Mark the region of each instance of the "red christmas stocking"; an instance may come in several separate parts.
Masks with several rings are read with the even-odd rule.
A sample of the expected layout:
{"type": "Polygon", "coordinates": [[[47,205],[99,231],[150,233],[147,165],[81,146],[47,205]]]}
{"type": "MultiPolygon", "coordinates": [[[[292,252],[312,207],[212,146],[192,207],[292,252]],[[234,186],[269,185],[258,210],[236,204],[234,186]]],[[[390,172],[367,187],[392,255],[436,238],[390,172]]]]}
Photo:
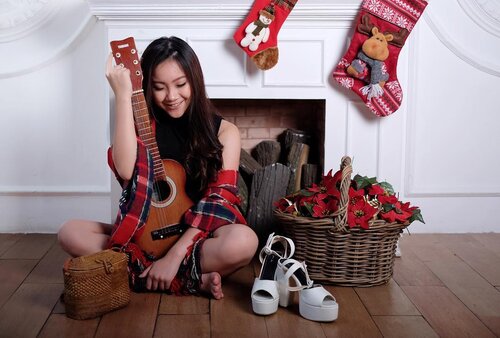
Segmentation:
{"type": "Polygon", "coordinates": [[[273,67],[277,64],[279,55],[277,45],[278,41],[277,36],[281,27],[298,0],[255,0],[252,9],[243,23],[237,30],[233,37],[235,41],[250,57],[259,69],[267,70],[273,67]]]}
{"type": "Polygon", "coordinates": [[[427,5],[426,0],[364,0],[361,6],[355,33],[348,50],[335,69],[333,76],[337,82],[358,94],[369,109],[378,116],[386,116],[391,114],[399,108],[402,100],[402,91],[397,78],[397,63],[399,54],[409,34],[416,24],[427,5]]]}

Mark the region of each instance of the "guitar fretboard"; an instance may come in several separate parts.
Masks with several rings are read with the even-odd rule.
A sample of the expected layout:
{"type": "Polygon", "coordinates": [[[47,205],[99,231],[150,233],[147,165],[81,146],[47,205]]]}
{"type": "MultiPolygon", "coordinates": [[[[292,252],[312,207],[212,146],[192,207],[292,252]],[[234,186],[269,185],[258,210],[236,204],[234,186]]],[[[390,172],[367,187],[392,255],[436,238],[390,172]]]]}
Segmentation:
{"type": "Polygon", "coordinates": [[[154,169],[154,176],[156,180],[165,180],[166,178],[162,162],[153,130],[151,125],[148,108],[142,91],[136,91],[132,96],[132,104],[136,128],[139,136],[153,157],[154,169]]]}

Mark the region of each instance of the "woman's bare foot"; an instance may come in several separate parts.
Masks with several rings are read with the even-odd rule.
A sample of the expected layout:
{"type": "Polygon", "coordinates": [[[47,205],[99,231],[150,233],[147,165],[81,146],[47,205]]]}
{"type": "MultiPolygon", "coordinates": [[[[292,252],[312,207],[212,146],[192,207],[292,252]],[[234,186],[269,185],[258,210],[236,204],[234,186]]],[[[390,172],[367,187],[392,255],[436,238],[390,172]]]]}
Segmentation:
{"type": "Polygon", "coordinates": [[[212,272],[210,273],[202,274],[202,278],[201,282],[200,290],[207,293],[212,295],[215,299],[222,299],[224,296],[222,290],[222,283],[220,274],[217,272],[212,272]]]}

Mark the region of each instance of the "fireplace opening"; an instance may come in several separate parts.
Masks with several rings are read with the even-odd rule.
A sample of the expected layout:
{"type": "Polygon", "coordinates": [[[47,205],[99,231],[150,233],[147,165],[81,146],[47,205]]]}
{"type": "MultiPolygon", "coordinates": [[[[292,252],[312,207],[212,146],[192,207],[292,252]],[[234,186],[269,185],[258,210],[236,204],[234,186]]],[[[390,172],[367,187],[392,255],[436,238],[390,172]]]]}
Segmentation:
{"type": "Polygon", "coordinates": [[[256,146],[263,141],[276,141],[283,143],[284,132],[288,129],[296,130],[305,134],[310,148],[309,152],[308,163],[318,165],[319,171],[323,173],[324,161],[325,115],[325,100],[263,99],[211,99],[222,116],[227,120],[233,123],[240,129],[242,149],[252,154],[256,146]]]}

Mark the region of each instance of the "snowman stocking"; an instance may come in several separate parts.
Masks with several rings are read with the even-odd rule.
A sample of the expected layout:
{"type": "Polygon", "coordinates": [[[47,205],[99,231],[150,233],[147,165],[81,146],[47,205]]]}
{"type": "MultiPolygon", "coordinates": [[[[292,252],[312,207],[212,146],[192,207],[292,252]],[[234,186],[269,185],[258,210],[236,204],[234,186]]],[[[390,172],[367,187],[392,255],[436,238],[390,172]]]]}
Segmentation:
{"type": "Polygon", "coordinates": [[[277,36],[281,27],[298,0],[255,0],[252,8],[242,25],[238,28],[233,37],[235,41],[250,57],[259,69],[266,70],[272,68],[277,64],[279,55],[277,44],[278,43],[277,36]]]}
{"type": "Polygon", "coordinates": [[[386,116],[391,114],[399,108],[402,100],[402,91],[398,81],[396,69],[399,53],[410,33],[427,5],[426,0],[364,0],[361,6],[355,33],[347,52],[338,64],[333,74],[334,79],[345,87],[355,92],[372,112],[378,116],[386,116]]]}

